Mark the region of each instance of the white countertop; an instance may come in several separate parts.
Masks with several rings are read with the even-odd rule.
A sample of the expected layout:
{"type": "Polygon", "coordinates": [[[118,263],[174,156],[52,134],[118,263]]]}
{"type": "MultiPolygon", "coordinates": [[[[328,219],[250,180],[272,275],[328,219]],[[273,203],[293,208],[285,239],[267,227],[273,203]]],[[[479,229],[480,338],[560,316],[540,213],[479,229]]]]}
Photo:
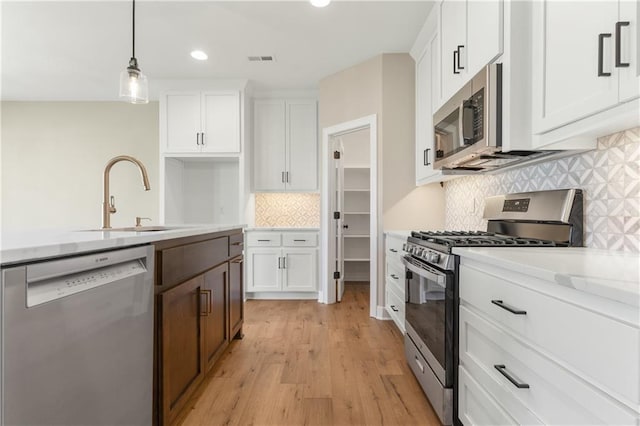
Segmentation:
{"type": "Polygon", "coordinates": [[[454,248],[453,252],[463,258],[468,258],[545,280],[560,285],[596,295],[634,306],[640,306],[640,254],[585,248],[548,247],[540,248],[528,248],[520,247],[516,249],[505,247],[481,247],[476,248],[454,248]]]}
{"type": "Polygon", "coordinates": [[[255,231],[260,232],[269,232],[273,231],[278,232],[289,232],[287,231],[296,232],[294,231],[303,232],[319,232],[319,228],[307,227],[301,228],[303,227],[248,227],[244,229],[247,232],[255,231]]]}
{"type": "Polygon", "coordinates": [[[410,236],[411,232],[410,230],[385,230],[383,234],[387,235],[405,239],[409,236],[410,236]]]}
{"type": "Polygon", "coordinates": [[[120,247],[150,243],[170,239],[186,237],[235,229],[244,228],[244,224],[213,224],[211,225],[182,225],[170,230],[146,232],[97,231],[69,230],[37,230],[25,232],[3,232],[0,238],[0,265],[28,262],[43,259],[86,252],[104,250],[120,247]]]}

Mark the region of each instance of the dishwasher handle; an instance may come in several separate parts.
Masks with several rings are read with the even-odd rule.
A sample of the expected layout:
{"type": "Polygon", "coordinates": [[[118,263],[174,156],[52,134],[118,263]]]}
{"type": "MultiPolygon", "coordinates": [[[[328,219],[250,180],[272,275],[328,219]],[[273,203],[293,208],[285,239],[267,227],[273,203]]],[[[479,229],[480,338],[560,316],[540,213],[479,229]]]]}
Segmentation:
{"type": "Polygon", "coordinates": [[[137,247],[107,251],[57,260],[46,261],[27,265],[27,283],[33,283],[77,273],[86,272],[93,270],[134,260],[141,260],[146,269],[147,246],[137,247]]]}

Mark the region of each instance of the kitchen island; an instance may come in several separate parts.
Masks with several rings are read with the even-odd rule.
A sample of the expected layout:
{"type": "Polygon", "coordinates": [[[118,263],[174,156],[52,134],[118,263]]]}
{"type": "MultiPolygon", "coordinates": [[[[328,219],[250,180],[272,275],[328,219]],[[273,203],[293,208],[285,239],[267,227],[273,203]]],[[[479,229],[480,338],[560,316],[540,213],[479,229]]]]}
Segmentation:
{"type": "MultiPolygon", "coordinates": [[[[176,424],[187,410],[189,401],[196,396],[202,382],[233,339],[243,337],[242,328],[244,315],[243,254],[243,225],[178,226],[156,231],[125,231],[39,231],[2,235],[1,263],[3,271],[43,264],[51,261],[85,259],[91,254],[97,263],[127,248],[147,249],[149,254],[142,266],[153,279],[153,304],[148,297],[149,307],[153,306],[153,332],[153,350],[150,343],[147,350],[149,386],[149,393],[153,392],[153,407],[149,406],[149,419],[153,414],[153,424],[176,424]]],[[[93,285],[85,290],[64,295],[64,300],[82,297],[100,287],[93,285]]],[[[127,361],[110,362],[118,371],[128,368],[127,361]]],[[[95,276],[109,274],[98,266],[95,273],[87,278],[90,282],[95,276]]],[[[75,283],[67,280],[61,284],[64,291],[75,283]]],[[[134,292],[130,296],[135,304],[141,295],[134,292]]],[[[105,308],[111,304],[111,300],[103,300],[105,308]]],[[[73,278],[74,271],[63,271],[73,278]]],[[[127,388],[127,382],[118,384],[127,388]]],[[[137,370],[146,369],[138,365],[137,370]]]]}

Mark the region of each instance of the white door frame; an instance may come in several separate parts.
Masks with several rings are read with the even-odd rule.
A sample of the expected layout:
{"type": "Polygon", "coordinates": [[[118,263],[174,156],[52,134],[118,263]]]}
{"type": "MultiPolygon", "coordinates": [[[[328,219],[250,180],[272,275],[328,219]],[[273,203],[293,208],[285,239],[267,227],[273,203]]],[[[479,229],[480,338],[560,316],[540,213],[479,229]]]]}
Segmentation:
{"type": "Polygon", "coordinates": [[[331,228],[332,215],[330,211],[330,169],[334,163],[329,161],[331,153],[330,139],[337,136],[368,129],[370,133],[370,240],[370,317],[377,317],[378,275],[378,243],[382,235],[378,217],[378,180],[377,165],[378,161],[377,142],[377,114],[367,116],[322,129],[322,138],[321,154],[322,162],[321,209],[321,223],[320,227],[321,235],[320,270],[320,287],[319,302],[328,304],[336,303],[336,288],[333,276],[335,252],[334,244],[329,244],[331,228]]]}

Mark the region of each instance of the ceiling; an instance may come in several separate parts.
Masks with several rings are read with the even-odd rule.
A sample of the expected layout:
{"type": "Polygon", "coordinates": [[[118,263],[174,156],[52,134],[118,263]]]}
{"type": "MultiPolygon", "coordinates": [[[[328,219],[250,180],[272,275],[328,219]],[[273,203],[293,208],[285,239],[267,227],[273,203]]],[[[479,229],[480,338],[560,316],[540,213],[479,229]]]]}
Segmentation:
{"type": "MultiPolygon", "coordinates": [[[[305,1],[140,1],[136,2],[136,55],[141,69],[149,78],[152,99],[157,97],[154,81],[172,79],[248,79],[258,91],[315,89],[322,78],[359,63],[381,53],[408,52],[434,3],[430,1],[357,1],[335,0],[326,8],[317,9],[305,1]],[[189,52],[198,48],[209,54],[209,60],[202,62],[192,59],[189,52]],[[275,62],[249,62],[247,57],[254,55],[274,55],[275,62]]],[[[131,1],[1,1],[1,82],[2,100],[116,100],[120,73],[126,67],[131,54],[131,1]]]]}

